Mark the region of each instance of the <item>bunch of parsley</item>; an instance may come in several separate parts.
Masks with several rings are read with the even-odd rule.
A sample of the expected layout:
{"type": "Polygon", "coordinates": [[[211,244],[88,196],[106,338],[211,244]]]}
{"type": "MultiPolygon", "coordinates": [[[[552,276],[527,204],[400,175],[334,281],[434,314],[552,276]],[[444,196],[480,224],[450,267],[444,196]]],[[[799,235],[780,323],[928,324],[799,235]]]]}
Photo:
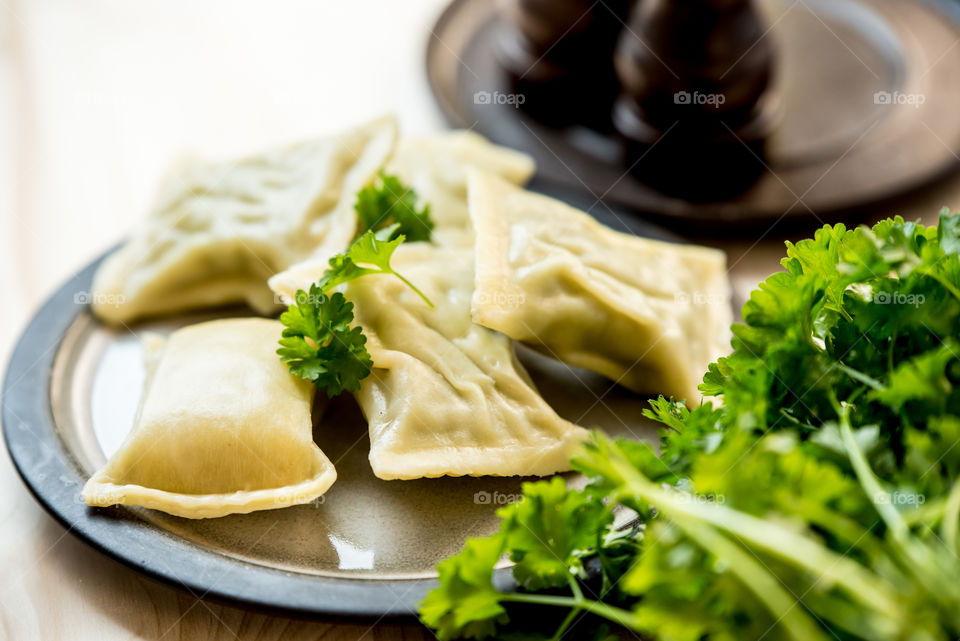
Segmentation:
{"type": "Polygon", "coordinates": [[[614,441],[597,433],[572,462],[590,480],[585,490],[567,490],[559,479],[524,485],[525,500],[500,510],[501,530],[489,538],[469,540],[461,553],[439,564],[440,585],[421,603],[421,617],[442,638],[604,638],[608,622],[663,641],[831,640],[926,641],[957,639],[960,628],[960,216],[943,212],[936,228],[894,219],[868,227],[825,226],[811,239],[788,245],[784,268],[761,284],[743,308],[744,323],[734,326],[733,354],[712,364],[700,389],[719,400],[692,409],[660,397],[647,414],[663,424],[659,455],[645,443],[614,441]],[[616,510],[636,511],[641,525],[623,531],[612,524],[616,510]],[[510,586],[492,570],[504,553],[515,563],[510,586]]]}
{"type": "Polygon", "coordinates": [[[346,391],[358,391],[362,380],[370,374],[373,363],[366,346],[366,337],[360,327],[349,325],[354,319],[353,304],[334,289],[359,277],[374,274],[389,274],[397,277],[418,294],[429,306],[433,305],[422,292],[390,266],[390,260],[397,247],[406,240],[429,241],[433,227],[429,214],[429,204],[417,209],[418,197],[412,188],[406,186],[395,176],[381,174],[376,182],[362,189],[358,194],[354,208],[357,215],[360,232],[347,251],[332,258],[321,279],[306,290],[297,290],[294,303],[279,318],[284,326],[277,353],[293,375],[309,380],[331,397],[346,391]]]}

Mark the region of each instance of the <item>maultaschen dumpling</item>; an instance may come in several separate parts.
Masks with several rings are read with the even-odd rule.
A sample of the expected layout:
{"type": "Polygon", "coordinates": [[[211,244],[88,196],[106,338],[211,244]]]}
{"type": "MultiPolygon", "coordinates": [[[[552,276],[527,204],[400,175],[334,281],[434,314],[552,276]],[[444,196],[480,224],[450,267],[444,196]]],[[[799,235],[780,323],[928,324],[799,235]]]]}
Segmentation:
{"type": "Polygon", "coordinates": [[[350,244],[357,226],[353,207],[357,192],[375,176],[391,153],[397,139],[396,124],[392,118],[383,118],[348,132],[229,162],[195,165],[174,174],[166,182],[143,227],[130,241],[104,261],[93,282],[93,311],[100,319],[115,324],[128,323],[146,316],[245,302],[260,313],[270,313],[278,308],[266,282],[271,276],[317,252],[326,256],[341,252],[350,244]]]}
{"type": "Polygon", "coordinates": [[[217,320],[184,327],[165,338],[153,334],[146,341],[147,382],[135,426],[122,446],[85,485],[82,498],[91,506],[107,506],[117,504],[142,506],[189,518],[209,518],[307,503],[325,493],[337,478],[334,466],[312,440],[311,407],[315,388],[311,383],[292,376],[275,352],[283,326],[276,320],[251,318],[217,320]]]}
{"type": "Polygon", "coordinates": [[[436,306],[431,308],[398,278],[371,275],[352,282],[344,288],[347,299],[355,303],[356,321],[363,327],[374,368],[355,395],[369,424],[370,442],[369,460],[377,478],[388,479],[473,475],[546,475],[569,469],[569,456],[587,436],[587,431],[559,417],[539,394],[514,352],[512,341],[504,335],[471,322],[470,299],[473,288],[473,260],[469,248],[440,248],[425,242],[401,245],[393,256],[392,265],[425,293],[436,306]]]}
{"type": "Polygon", "coordinates": [[[634,391],[668,395],[695,404],[701,396],[696,387],[709,364],[729,351],[731,312],[725,255],[720,251],[703,247],[660,242],[621,233],[604,226],[589,215],[552,198],[522,190],[490,174],[475,171],[469,176],[469,210],[476,236],[476,288],[472,298],[472,319],[567,363],[598,372],[634,391]]]}

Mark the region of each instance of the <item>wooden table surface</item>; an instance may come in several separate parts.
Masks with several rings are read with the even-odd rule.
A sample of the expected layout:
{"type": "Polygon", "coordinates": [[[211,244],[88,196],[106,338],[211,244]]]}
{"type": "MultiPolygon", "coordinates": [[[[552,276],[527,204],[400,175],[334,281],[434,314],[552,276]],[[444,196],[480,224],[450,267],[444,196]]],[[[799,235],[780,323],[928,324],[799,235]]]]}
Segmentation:
{"type": "MultiPolygon", "coordinates": [[[[19,332],[43,299],[72,273],[124,236],[143,214],[163,169],[184,151],[221,156],[336,129],[388,111],[397,112],[406,132],[438,130],[445,126],[430,97],[423,71],[423,50],[433,22],[446,0],[322,2],[224,2],[88,0],[0,0],[0,292],[0,362],[5,363],[19,332]]],[[[148,580],[80,543],[40,509],[20,482],[7,455],[0,455],[0,639],[23,640],[98,639],[280,640],[319,639],[433,639],[417,625],[375,625],[293,620],[225,607],[148,580]]],[[[730,253],[734,286],[741,298],[760,278],[777,267],[783,240],[767,238],[759,242],[720,242],[730,253]]],[[[932,221],[941,205],[960,209],[960,177],[953,177],[898,204],[895,212],[932,221]]]]}

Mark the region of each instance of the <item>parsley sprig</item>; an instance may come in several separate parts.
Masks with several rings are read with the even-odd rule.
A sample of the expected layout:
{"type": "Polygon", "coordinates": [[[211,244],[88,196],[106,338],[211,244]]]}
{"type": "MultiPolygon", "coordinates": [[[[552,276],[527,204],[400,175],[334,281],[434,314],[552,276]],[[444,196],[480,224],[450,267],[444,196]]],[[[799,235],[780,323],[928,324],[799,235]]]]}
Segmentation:
{"type": "Polygon", "coordinates": [[[367,230],[345,252],[330,259],[329,266],[318,282],[311,285],[308,291],[298,290],[295,295],[295,303],[279,316],[284,328],[277,353],[293,375],[312,381],[331,398],[345,391],[353,392],[358,390],[362,380],[370,374],[373,363],[366,346],[367,338],[360,327],[349,325],[354,319],[354,305],[339,292],[332,292],[335,288],[365,275],[384,274],[396,276],[414,291],[432,308],[432,303],[418,288],[391,267],[390,260],[397,247],[405,241],[405,235],[394,236],[398,225],[392,225],[377,232],[367,230]]]}
{"type": "Polygon", "coordinates": [[[314,283],[308,291],[298,290],[296,294],[296,304],[291,306],[280,317],[281,322],[285,325],[277,352],[292,374],[311,381],[329,396],[335,396],[345,390],[352,391],[359,389],[360,382],[368,375],[373,363],[365,347],[366,339],[360,327],[349,327],[354,318],[353,303],[349,302],[338,292],[328,296],[314,283]]]}
{"type": "Polygon", "coordinates": [[[601,622],[623,626],[662,641],[792,640],[945,641],[960,635],[960,323],[960,216],[944,211],[936,228],[893,218],[869,227],[824,226],[811,239],[788,245],[784,268],[760,285],[743,308],[743,324],[734,326],[733,353],[712,365],[700,389],[723,400],[694,408],[660,397],[647,413],[662,424],[659,453],[649,444],[594,436],[571,463],[590,480],[584,490],[565,489],[557,479],[524,485],[524,500],[500,510],[501,529],[491,537],[468,540],[463,552],[439,564],[440,585],[422,602],[420,616],[443,639],[466,638],[576,639],[604,637],[601,622]],[[643,526],[618,530],[609,515],[617,508],[637,512],[643,526]],[[515,562],[511,587],[493,570],[505,553],[515,562]]]}
{"type": "Polygon", "coordinates": [[[417,207],[418,197],[415,191],[401,182],[397,177],[381,172],[377,181],[359,191],[355,205],[360,231],[347,251],[330,259],[328,268],[317,283],[312,284],[308,290],[296,290],[295,301],[280,317],[284,328],[277,353],[293,375],[309,380],[331,397],[346,391],[357,391],[363,379],[368,376],[373,365],[362,328],[349,326],[354,319],[353,306],[340,292],[330,292],[339,286],[366,275],[389,274],[397,277],[414,291],[432,308],[432,303],[417,287],[391,267],[390,260],[397,247],[405,241],[429,241],[434,225],[430,217],[428,204],[417,207]]]}
{"type": "Polygon", "coordinates": [[[330,259],[329,266],[316,285],[321,291],[326,292],[355,279],[370,274],[391,274],[397,277],[414,291],[432,308],[432,303],[418,288],[391,267],[390,262],[393,253],[406,239],[405,234],[395,235],[398,228],[398,223],[375,232],[369,230],[356,239],[345,253],[337,255],[330,259]]]}

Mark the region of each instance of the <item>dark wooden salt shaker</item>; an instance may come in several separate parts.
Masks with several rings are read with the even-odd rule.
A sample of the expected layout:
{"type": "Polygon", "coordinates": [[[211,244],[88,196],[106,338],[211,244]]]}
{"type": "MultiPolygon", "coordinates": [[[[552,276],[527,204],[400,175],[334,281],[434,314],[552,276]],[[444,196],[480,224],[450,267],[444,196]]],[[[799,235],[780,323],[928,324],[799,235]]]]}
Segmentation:
{"type": "Polygon", "coordinates": [[[640,0],[620,38],[614,61],[622,90],[613,112],[614,126],[626,141],[627,163],[638,177],[660,190],[692,200],[712,200],[731,196],[745,189],[764,169],[764,143],[775,125],[776,101],[770,89],[774,50],[762,19],[752,0],[640,0]]]}
{"type": "Polygon", "coordinates": [[[510,79],[512,90],[524,98],[519,105],[542,122],[555,125],[583,124],[610,130],[610,111],[619,89],[613,65],[613,57],[618,37],[628,17],[633,0],[605,0],[599,3],[588,0],[505,0],[501,14],[501,24],[497,42],[498,60],[510,79]]]}

